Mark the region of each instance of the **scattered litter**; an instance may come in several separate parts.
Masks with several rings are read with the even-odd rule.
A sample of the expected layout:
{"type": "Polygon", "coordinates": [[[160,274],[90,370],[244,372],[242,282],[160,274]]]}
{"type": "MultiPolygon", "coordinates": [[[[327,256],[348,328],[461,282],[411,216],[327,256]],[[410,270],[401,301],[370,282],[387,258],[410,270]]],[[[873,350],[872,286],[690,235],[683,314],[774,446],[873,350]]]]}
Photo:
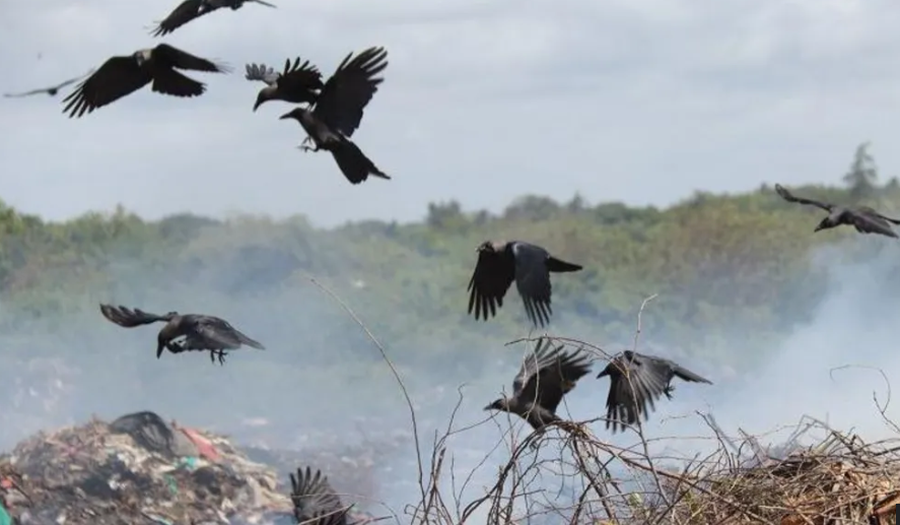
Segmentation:
{"type": "Polygon", "coordinates": [[[225,524],[296,524],[288,491],[271,467],[251,461],[223,438],[206,434],[194,429],[174,427],[152,412],[139,412],[124,416],[109,424],[96,419],[82,426],[64,428],[51,433],[42,432],[18,444],[10,454],[0,455],[0,525],[11,525],[11,519],[22,525],[32,524],[101,525],[147,523],[186,525],[203,522],[225,524]]]}

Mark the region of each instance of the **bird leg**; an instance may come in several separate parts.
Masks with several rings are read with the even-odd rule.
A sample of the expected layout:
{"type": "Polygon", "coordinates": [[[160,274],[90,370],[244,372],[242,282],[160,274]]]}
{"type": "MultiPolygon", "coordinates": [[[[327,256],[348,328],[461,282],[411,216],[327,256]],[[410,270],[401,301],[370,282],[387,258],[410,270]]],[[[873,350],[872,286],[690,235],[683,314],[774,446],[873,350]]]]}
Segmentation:
{"type": "Polygon", "coordinates": [[[218,349],[220,350],[210,350],[210,355],[211,361],[214,365],[217,357],[220,365],[224,365],[226,353],[224,350],[218,349]]]}
{"type": "Polygon", "coordinates": [[[297,147],[305,152],[311,151],[314,152],[319,151],[320,149],[317,144],[314,143],[313,148],[305,144],[310,143],[308,142],[313,142],[311,137],[307,136],[301,143],[301,145],[297,147]]]}
{"type": "Polygon", "coordinates": [[[667,398],[671,400],[672,398],[672,393],[674,393],[675,389],[674,385],[669,384],[663,389],[663,393],[665,394],[667,398]]]}

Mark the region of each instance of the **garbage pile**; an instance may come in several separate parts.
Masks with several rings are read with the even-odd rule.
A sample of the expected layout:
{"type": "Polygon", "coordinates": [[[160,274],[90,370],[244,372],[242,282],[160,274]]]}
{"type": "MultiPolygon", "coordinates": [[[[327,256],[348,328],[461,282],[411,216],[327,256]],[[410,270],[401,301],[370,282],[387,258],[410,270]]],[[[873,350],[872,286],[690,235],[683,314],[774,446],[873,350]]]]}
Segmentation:
{"type": "Polygon", "coordinates": [[[107,423],[95,418],[85,425],[64,428],[51,433],[42,432],[18,444],[11,453],[0,455],[0,525],[20,524],[111,525],[145,523],[178,525],[247,524],[286,525],[296,523],[287,480],[280,481],[277,471],[269,466],[251,460],[223,437],[167,422],[153,412],[136,412],[107,423]]]}

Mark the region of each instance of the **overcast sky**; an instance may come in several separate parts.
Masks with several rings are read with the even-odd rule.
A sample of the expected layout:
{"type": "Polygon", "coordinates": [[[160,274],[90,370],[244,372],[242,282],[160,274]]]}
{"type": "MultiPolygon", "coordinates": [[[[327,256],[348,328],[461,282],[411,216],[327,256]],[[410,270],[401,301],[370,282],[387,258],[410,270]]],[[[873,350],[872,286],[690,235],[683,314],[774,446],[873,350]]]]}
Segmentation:
{"type": "MultiPolygon", "coordinates": [[[[0,198],[23,210],[59,219],[120,204],[149,218],[182,211],[219,215],[240,210],[282,216],[303,212],[320,226],[367,218],[414,220],[424,216],[428,202],[456,199],[467,209],[500,210],[516,197],[530,192],[567,200],[578,191],[591,202],[615,200],[664,205],[689,196],[694,190],[743,191],[765,182],[832,182],[840,179],[858,143],[869,139],[884,178],[900,173],[900,153],[895,142],[900,133],[900,32],[900,4],[887,0],[733,0],[714,2],[675,0],[275,0],[277,10],[251,4],[236,12],[222,10],[187,24],[161,41],[235,66],[231,75],[189,74],[209,84],[207,94],[191,100],[161,96],[146,88],[80,119],[67,119],[58,98],[0,99],[0,198]],[[392,178],[349,185],[327,153],[303,153],[294,148],[304,136],[298,123],[276,118],[291,108],[287,103],[271,102],[251,112],[260,83],[242,79],[246,62],[278,64],[299,55],[330,75],[344,54],[372,45],[386,45],[390,64],[353,140],[392,178]]],[[[147,29],[174,8],[178,0],[14,0],[0,2],[0,91],[13,92],[50,85],[100,65],[106,58],[156,44],[147,29]]]]}

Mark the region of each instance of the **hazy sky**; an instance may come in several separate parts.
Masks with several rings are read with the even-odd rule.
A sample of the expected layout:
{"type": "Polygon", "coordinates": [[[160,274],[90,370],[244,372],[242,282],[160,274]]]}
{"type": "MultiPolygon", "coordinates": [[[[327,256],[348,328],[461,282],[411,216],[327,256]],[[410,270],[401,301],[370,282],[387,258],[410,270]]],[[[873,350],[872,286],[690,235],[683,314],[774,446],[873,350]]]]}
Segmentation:
{"type": "MultiPolygon", "coordinates": [[[[859,142],[870,139],[884,178],[897,174],[900,158],[892,140],[900,133],[899,4],[885,0],[731,0],[725,3],[676,0],[433,0],[426,2],[407,0],[276,0],[278,10],[250,4],[238,11],[222,10],[186,25],[162,41],[235,66],[232,75],[189,74],[209,85],[207,94],[191,101],[154,94],[147,88],[79,120],[64,117],[59,98],[0,99],[0,197],[23,210],[56,219],[121,204],[150,218],[181,211],[216,215],[239,210],[282,216],[301,212],[322,226],[360,218],[411,220],[423,217],[428,202],[458,198],[466,209],[501,209],[517,196],[532,192],[566,200],[579,191],[591,201],[668,204],[696,190],[741,191],[775,179],[787,183],[839,180],[859,142]],[[291,106],[271,101],[255,113],[250,110],[261,83],[243,80],[245,62],[277,64],[300,54],[330,75],[344,54],[372,45],[386,45],[390,61],[381,90],[370,104],[354,141],[394,180],[373,179],[354,187],[345,180],[327,153],[302,153],[293,147],[304,137],[298,123],[276,119],[291,106]]],[[[0,56],[4,72],[0,91],[15,92],[52,84],[100,65],[106,58],[156,44],[146,30],[175,7],[177,0],[42,0],[3,3],[0,7],[0,56]]]]}

